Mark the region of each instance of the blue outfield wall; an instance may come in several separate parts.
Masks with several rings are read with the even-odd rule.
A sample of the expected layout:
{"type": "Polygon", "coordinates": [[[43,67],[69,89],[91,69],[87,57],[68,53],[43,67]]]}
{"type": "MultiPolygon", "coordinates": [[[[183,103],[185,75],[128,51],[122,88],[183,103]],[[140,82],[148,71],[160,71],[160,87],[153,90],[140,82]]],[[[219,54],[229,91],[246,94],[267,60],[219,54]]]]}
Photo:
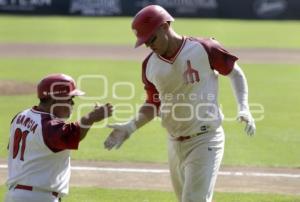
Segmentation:
{"type": "Polygon", "coordinates": [[[151,4],[157,4],[162,6],[168,10],[174,17],[191,17],[214,18],[229,18],[252,19],[300,19],[300,0],[0,0],[0,13],[5,14],[40,15],[67,15],[90,16],[132,16],[139,10],[145,6],[151,4]]]}

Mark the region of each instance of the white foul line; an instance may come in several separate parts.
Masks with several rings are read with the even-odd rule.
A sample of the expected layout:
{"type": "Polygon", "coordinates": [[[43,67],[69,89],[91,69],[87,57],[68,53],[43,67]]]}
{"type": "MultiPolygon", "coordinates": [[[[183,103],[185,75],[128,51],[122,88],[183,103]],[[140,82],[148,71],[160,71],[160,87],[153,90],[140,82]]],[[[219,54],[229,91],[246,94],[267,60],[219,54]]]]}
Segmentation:
{"type": "Polygon", "coordinates": [[[4,164],[0,164],[0,168],[3,169],[9,168],[8,167],[8,166],[4,164]]]}
{"type": "Polygon", "coordinates": [[[151,169],[133,168],[116,168],[106,167],[86,167],[76,166],[72,166],[71,170],[83,170],[92,171],[96,171],[117,172],[121,172],[138,173],[168,173],[170,172],[166,169],[151,169]]]}
{"type": "Polygon", "coordinates": [[[300,174],[296,174],[280,173],[267,173],[251,172],[227,172],[221,171],[217,174],[219,175],[228,176],[243,176],[260,177],[275,177],[292,178],[300,178],[300,174]]]}
{"type": "MultiPolygon", "coordinates": [[[[76,166],[72,166],[71,169],[74,170],[88,171],[109,172],[117,172],[138,173],[169,173],[169,170],[165,169],[152,169],[132,168],[122,168],[102,167],[90,167],[76,166]]],[[[217,174],[223,176],[237,176],[264,177],[272,177],[291,178],[300,178],[300,174],[277,173],[269,173],[249,172],[235,172],[221,171],[217,174]]],[[[0,164],[0,169],[7,169],[7,165],[3,164],[0,164]]]]}

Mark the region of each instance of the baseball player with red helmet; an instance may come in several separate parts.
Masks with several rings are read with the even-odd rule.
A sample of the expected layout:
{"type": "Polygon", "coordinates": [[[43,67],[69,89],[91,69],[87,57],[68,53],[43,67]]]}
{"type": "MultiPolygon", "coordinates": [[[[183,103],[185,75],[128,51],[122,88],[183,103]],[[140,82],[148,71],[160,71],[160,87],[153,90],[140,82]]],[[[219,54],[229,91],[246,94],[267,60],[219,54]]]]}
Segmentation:
{"type": "Polygon", "coordinates": [[[70,76],[63,74],[51,74],[42,79],[38,84],[37,89],[37,94],[40,101],[39,105],[23,111],[17,114],[12,120],[10,130],[8,166],[8,174],[7,185],[9,190],[6,195],[5,202],[57,202],[68,193],[69,189],[70,169],[70,150],[78,150],[79,142],[84,139],[88,131],[93,124],[112,115],[112,107],[109,103],[102,106],[96,106],[86,115],[82,117],[77,122],[67,123],[63,119],[68,118],[71,114],[74,103],[73,98],[84,94],[84,92],[76,88],[75,81],[70,76]]]}
{"type": "Polygon", "coordinates": [[[155,5],[151,5],[144,8],[135,15],[132,24],[132,28],[137,38],[135,47],[144,44],[153,51],[147,56],[142,65],[142,79],[147,94],[147,98],[135,118],[125,123],[118,123],[108,126],[114,129],[107,138],[104,144],[107,149],[119,148],[122,144],[134,131],[147,123],[157,115],[161,117],[162,124],[168,131],[168,158],[171,180],[179,202],[211,202],[218,171],[221,163],[224,151],[224,132],[221,125],[223,116],[218,104],[218,79],[219,75],[227,76],[231,81],[238,102],[238,119],[246,124],[245,130],[248,135],[253,135],[255,131],[255,124],[250,112],[248,104],[248,90],[247,83],[244,73],[236,62],[238,58],[224,49],[219,42],[212,38],[197,38],[182,36],[176,33],[170,25],[175,20],[163,7],[155,5]]]}

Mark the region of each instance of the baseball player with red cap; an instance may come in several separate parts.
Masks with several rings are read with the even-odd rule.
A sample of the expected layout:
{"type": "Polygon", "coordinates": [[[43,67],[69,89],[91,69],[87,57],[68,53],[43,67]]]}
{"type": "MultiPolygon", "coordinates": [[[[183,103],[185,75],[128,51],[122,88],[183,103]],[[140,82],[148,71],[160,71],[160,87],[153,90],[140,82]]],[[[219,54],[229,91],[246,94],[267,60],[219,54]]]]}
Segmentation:
{"type": "Polygon", "coordinates": [[[40,101],[39,105],[23,111],[17,114],[12,120],[10,130],[8,166],[8,174],[7,185],[9,190],[6,195],[5,202],[57,202],[68,193],[69,189],[70,169],[70,150],[78,150],[79,142],[84,139],[88,131],[93,124],[112,115],[112,106],[108,103],[102,106],[96,106],[86,115],[81,117],[79,121],[68,123],[63,120],[70,117],[74,103],[73,98],[85,94],[80,90],[76,88],[75,81],[70,76],[63,74],[51,74],[42,79],[38,84],[37,89],[37,94],[40,101]]]}
{"type": "Polygon", "coordinates": [[[223,116],[218,104],[218,79],[219,75],[227,76],[231,81],[238,102],[238,119],[246,124],[245,130],[248,135],[253,135],[255,131],[255,124],[250,112],[248,104],[248,90],[247,83],[244,73],[236,62],[238,58],[224,49],[219,42],[212,38],[197,38],[182,36],[176,33],[170,25],[175,20],[165,9],[157,5],[149,5],[138,12],[135,16],[132,23],[132,29],[137,38],[135,47],[144,44],[153,51],[147,56],[142,65],[142,78],[147,94],[147,99],[133,119],[125,123],[118,123],[108,126],[114,129],[107,138],[104,144],[107,149],[119,148],[126,139],[137,129],[149,122],[157,115],[161,117],[162,124],[168,131],[168,158],[171,180],[179,202],[211,202],[218,171],[222,160],[224,149],[224,132],[221,124],[223,116]]]}

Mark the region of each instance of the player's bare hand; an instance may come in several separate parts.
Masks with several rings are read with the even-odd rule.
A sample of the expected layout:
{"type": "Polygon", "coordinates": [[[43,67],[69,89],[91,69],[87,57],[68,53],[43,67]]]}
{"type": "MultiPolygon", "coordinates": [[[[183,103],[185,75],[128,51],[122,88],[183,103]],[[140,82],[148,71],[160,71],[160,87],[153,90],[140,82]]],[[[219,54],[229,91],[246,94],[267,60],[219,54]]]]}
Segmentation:
{"type": "Polygon", "coordinates": [[[242,111],[240,112],[239,112],[237,120],[240,122],[245,122],[246,124],[245,129],[244,129],[247,134],[251,136],[254,135],[256,130],[255,121],[252,116],[250,112],[242,111]]]}
{"type": "Polygon", "coordinates": [[[97,122],[103,120],[105,118],[107,118],[111,116],[113,112],[113,106],[109,103],[107,103],[104,105],[99,106],[96,102],[96,104],[93,110],[90,114],[90,118],[95,122],[97,122]]]}

